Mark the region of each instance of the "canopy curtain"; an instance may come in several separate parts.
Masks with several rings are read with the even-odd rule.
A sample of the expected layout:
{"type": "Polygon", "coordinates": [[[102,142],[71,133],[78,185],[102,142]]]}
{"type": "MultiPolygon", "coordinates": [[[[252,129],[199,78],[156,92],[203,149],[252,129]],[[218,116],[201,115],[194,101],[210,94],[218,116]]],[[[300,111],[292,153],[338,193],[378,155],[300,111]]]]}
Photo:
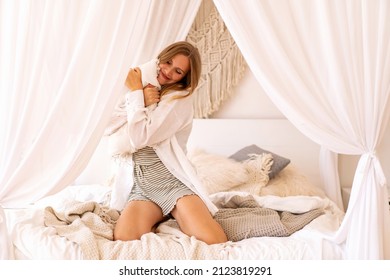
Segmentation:
{"type": "MultiPolygon", "coordinates": [[[[338,182],[337,163],[337,153],[361,155],[354,178],[350,200],[346,215],[336,236],[327,237],[337,243],[346,243],[347,259],[390,259],[390,220],[388,208],[386,179],[375,151],[387,126],[390,113],[390,24],[390,2],[386,0],[350,0],[319,0],[315,1],[307,0],[250,0],[246,1],[232,0],[214,0],[215,4],[253,73],[258,81],[281,112],[303,133],[324,148],[320,166],[328,172],[328,182],[338,182]]],[[[329,194],[339,194],[340,190],[335,191],[334,187],[329,194]]]]}
{"type": "MultiPolygon", "coordinates": [[[[82,0],[42,1],[30,0],[0,0],[0,131],[0,205],[4,207],[22,207],[47,195],[55,193],[66,187],[83,171],[98,144],[108,123],[118,97],[126,91],[124,81],[129,68],[155,56],[166,45],[177,40],[184,40],[195,16],[201,0],[188,0],[154,1],[136,0],[128,1],[82,0]]],[[[2,209],[0,208],[1,258],[6,259],[10,257],[7,245],[6,226],[2,209]]]]}

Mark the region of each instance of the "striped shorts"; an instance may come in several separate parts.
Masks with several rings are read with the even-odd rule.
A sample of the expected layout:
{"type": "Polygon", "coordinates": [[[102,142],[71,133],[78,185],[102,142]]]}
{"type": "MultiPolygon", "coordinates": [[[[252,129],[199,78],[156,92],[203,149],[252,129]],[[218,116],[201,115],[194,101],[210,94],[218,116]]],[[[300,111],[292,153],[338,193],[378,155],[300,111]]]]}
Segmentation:
{"type": "Polygon", "coordinates": [[[186,195],[191,195],[195,193],[169,172],[169,171],[161,161],[152,147],[146,147],[139,150],[133,154],[133,160],[134,164],[133,175],[134,182],[132,190],[127,201],[141,200],[142,201],[151,201],[157,204],[161,209],[164,216],[168,216],[175,206],[178,199],[186,195]]]}

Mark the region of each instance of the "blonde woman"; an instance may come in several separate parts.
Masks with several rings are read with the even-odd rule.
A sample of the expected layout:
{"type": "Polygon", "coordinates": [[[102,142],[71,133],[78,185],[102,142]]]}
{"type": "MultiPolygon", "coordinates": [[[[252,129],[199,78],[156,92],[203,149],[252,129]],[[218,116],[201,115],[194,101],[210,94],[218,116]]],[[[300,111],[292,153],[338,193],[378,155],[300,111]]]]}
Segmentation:
{"type": "Polygon", "coordinates": [[[160,52],[157,58],[156,73],[158,82],[162,88],[149,85],[144,87],[142,83],[142,73],[140,68],[130,69],[126,81],[126,85],[130,90],[126,97],[126,106],[129,134],[132,150],[137,151],[132,154],[133,166],[133,184],[128,201],[121,213],[114,230],[114,240],[139,240],[143,234],[155,231],[156,225],[168,218],[173,217],[177,222],[183,232],[209,244],[213,244],[226,242],[227,238],[221,226],[214,220],[213,216],[217,210],[214,204],[210,201],[186,155],[186,145],[192,126],[193,116],[192,93],[198,85],[201,69],[201,60],[197,48],[184,40],[170,45],[160,52]],[[146,107],[154,104],[152,111],[146,107]]]}

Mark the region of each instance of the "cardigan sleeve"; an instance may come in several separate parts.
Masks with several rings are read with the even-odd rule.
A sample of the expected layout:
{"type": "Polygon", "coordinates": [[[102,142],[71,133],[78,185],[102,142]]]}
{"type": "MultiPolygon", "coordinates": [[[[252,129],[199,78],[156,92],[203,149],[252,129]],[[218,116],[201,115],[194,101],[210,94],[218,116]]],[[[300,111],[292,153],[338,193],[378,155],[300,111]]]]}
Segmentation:
{"type": "Polygon", "coordinates": [[[151,110],[145,109],[142,89],[128,93],[126,97],[126,102],[128,125],[130,141],[133,147],[137,149],[140,149],[146,146],[150,146],[152,147],[161,142],[172,137],[178,132],[186,127],[192,122],[193,116],[192,100],[191,96],[175,99],[170,98],[176,93],[170,93],[163,97],[156,107],[151,110]]]}

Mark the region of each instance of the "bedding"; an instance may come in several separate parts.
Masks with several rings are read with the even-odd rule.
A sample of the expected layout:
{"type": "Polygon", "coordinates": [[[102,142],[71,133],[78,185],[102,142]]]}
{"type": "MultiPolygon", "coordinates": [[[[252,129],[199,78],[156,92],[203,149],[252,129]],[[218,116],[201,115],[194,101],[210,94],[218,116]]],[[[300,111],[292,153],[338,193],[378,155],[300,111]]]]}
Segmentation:
{"type": "MultiPolygon", "coordinates": [[[[117,210],[99,205],[99,203],[91,201],[85,202],[73,202],[66,206],[65,212],[57,212],[51,207],[44,208],[44,222],[45,226],[54,228],[59,236],[64,237],[73,242],[79,245],[84,257],[88,259],[123,259],[134,258],[134,247],[132,243],[138,242],[129,242],[113,241],[112,237],[115,223],[119,216],[119,212],[117,210]]],[[[313,209],[301,214],[293,214],[286,211],[281,212],[280,217],[277,211],[268,208],[260,207],[254,198],[246,196],[234,195],[228,201],[217,214],[215,218],[222,226],[226,232],[230,241],[234,242],[253,237],[272,236],[284,237],[289,236],[298,230],[302,228],[311,221],[322,214],[322,208],[313,209]]],[[[169,223],[165,223],[165,230],[159,229],[159,233],[172,234],[174,237],[180,230],[177,224],[174,220],[170,220],[169,223]]],[[[216,250],[211,256],[214,258],[221,259],[216,250]]],[[[208,245],[202,244],[202,246],[206,252],[208,245]]],[[[183,240],[187,240],[186,236],[182,236],[183,240]]],[[[158,246],[154,249],[158,250],[158,246]]]]}
{"type": "MultiPolygon", "coordinates": [[[[222,244],[208,245],[192,237],[188,237],[180,231],[176,222],[172,219],[162,223],[158,226],[156,234],[152,233],[146,234],[139,241],[112,241],[112,229],[120,212],[109,207],[112,187],[100,185],[76,185],[69,187],[55,195],[47,197],[25,209],[5,209],[8,225],[15,249],[15,257],[23,259],[133,259],[139,260],[156,259],[209,259],[218,260],[251,259],[343,259],[343,247],[327,242],[327,237],[337,230],[343,218],[343,212],[336,207],[334,203],[325,197],[304,194],[300,195],[286,196],[252,194],[246,191],[234,190],[215,192],[209,196],[221,211],[217,213],[216,218],[227,231],[230,241],[222,244]]],[[[272,178],[268,183],[275,185],[272,178]]],[[[282,172],[278,176],[284,176],[282,172]]]]}

